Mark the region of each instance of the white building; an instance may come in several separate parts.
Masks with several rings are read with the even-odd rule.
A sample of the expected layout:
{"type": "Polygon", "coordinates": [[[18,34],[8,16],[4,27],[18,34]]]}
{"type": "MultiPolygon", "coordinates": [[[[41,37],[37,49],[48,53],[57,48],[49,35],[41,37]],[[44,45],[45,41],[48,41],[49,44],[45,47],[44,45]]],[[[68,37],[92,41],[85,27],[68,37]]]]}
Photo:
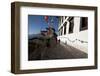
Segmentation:
{"type": "Polygon", "coordinates": [[[83,50],[86,54],[88,51],[88,18],[86,17],[73,17],[63,16],[59,18],[59,25],[58,29],[59,33],[58,39],[62,42],[69,45],[81,50],[82,52],[83,50]]]}

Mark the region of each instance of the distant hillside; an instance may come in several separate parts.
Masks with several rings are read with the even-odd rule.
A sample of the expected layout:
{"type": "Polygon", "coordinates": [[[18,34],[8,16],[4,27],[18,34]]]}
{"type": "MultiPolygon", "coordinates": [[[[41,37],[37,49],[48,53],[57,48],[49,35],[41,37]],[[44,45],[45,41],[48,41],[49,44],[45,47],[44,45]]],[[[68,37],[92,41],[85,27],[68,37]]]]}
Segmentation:
{"type": "Polygon", "coordinates": [[[28,39],[39,38],[43,38],[43,35],[39,34],[30,34],[32,35],[28,35],[28,39]]]}

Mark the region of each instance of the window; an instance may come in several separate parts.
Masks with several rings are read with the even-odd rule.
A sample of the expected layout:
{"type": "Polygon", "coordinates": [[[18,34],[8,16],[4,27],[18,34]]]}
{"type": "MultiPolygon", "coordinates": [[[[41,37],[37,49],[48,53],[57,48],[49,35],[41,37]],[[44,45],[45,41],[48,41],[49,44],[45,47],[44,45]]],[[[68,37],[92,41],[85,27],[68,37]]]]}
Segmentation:
{"type": "Polygon", "coordinates": [[[80,22],[80,31],[82,31],[88,29],[88,18],[86,17],[81,17],[80,22]]]}
{"type": "Polygon", "coordinates": [[[63,33],[63,27],[61,27],[61,36],[63,33]]]}
{"type": "Polygon", "coordinates": [[[70,21],[69,30],[69,34],[72,33],[73,33],[74,23],[74,17],[69,17],[69,23],[70,21]]]}
{"type": "Polygon", "coordinates": [[[63,23],[63,15],[61,18],[61,22],[63,23]]]}
{"type": "Polygon", "coordinates": [[[60,36],[60,28],[58,31],[58,35],[60,36]]]}
{"type": "Polygon", "coordinates": [[[65,16],[65,20],[67,17],[68,16],[65,16]]]}
{"type": "Polygon", "coordinates": [[[64,25],[64,36],[66,33],[66,26],[67,22],[65,22],[64,25]]]}

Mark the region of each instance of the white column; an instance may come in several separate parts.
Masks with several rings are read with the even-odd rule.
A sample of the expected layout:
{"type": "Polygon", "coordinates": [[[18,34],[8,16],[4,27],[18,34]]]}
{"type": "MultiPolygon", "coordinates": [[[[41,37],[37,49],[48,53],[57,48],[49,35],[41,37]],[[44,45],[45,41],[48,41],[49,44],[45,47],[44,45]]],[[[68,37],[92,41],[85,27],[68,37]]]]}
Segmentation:
{"type": "Polygon", "coordinates": [[[68,20],[67,22],[66,33],[66,35],[69,34],[69,24],[70,24],[68,20]]]}
{"type": "Polygon", "coordinates": [[[74,27],[73,31],[74,33],[78,33],[80,28],[80,17],[74,17],[74,27]]]}

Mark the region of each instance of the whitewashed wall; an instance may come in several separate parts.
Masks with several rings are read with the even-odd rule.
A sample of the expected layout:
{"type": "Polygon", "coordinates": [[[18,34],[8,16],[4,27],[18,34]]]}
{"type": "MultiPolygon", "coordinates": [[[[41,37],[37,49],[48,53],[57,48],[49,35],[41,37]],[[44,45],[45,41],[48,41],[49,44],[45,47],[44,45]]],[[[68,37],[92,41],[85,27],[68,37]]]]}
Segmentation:
{"type": "MultiPolygon", "coordinates": [[[[76,48],[81,50],[82,51],[86,53],[88,52],[88,43],[81,43],[79,40],[88,42],[88,30],[80,31],[79,32],[80,26],[80,17],[74,17],[74,24],[73,33],[68,34],[69,28],[69,24],[67,20],[67,24],[66,27],[67,25],[66,31],[66,35],[58,36],[58,40],[59,38],[62,42],[66,43],[67,41],[67,44],[72,46],[76,48]],[[71,42],[74,41],[76,42],[71,42]],[[77,40],[76,41],[76,39],[77,39],[77,40]]],[[[62,23],[61,27],[63,25],[62,23]]],[[[63,32],[64,34],[64,29],[63,32]]]]}

